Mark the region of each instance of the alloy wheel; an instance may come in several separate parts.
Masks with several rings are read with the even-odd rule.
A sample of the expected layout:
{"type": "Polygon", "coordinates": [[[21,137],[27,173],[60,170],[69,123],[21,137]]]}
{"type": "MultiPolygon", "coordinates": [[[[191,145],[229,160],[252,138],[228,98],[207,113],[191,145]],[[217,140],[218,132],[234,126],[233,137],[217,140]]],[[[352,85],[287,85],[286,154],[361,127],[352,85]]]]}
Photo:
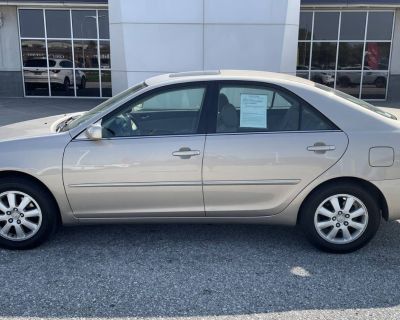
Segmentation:
{"type": "Polygon", "coordinates": [[[0,236],[8,240],[15,241],[23,241],[31,238],[39,231],[42,221],[42,212],[37,202],[30,196],[22,192],[16,191],[8,191],[0,194],[0,236]]]}

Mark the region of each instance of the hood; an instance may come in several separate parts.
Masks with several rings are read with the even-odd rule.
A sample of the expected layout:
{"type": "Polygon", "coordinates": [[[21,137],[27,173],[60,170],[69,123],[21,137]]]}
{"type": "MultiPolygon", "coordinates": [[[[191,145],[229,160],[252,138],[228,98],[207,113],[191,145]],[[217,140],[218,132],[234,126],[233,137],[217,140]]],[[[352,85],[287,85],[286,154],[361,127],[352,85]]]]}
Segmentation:
{"type": "Polygon", "coordinates": [[[80,115],[84,112],[78,112],[80,113],[65,114],[53,116],[31,120],[12,124],[0,127],[0,140],[8,140],[28,138],[35,137],[57,134],[56,127],[57,129],[58,124],[72,116],[80,115]]]}

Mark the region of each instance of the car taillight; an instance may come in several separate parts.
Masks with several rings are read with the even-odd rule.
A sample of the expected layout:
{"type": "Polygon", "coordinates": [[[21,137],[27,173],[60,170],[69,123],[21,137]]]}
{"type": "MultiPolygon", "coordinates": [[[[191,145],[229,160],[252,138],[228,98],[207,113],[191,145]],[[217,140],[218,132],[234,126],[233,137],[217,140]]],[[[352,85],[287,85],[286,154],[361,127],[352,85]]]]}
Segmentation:
{"type": "Polygon", "coordinates": [[[50,70],[54,73],[59,73],[61,71],[59,70],[50,70]]]}

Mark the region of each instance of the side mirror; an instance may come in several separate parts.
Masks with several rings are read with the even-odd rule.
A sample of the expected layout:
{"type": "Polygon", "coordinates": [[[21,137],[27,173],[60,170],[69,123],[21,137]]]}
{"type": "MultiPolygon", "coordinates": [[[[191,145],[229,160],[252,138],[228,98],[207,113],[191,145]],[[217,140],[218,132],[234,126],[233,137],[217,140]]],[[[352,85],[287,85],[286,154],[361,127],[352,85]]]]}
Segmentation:
{"type": "Polygon", "coordinates": [[[93,124],[87,128],[85,132],[86,136],[91,140],[98,140],[102,139],[102,128],[100,124],[93,124]]]}

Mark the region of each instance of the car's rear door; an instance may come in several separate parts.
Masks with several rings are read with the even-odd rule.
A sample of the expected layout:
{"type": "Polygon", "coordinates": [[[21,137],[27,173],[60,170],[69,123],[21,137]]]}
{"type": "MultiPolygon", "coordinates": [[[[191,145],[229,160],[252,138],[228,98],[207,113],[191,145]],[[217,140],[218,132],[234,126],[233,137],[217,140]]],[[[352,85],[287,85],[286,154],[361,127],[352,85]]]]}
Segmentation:
{"type": "Polygon", "coordinates": [[[112,218],[205,216],[204,209],[201,175],[205,138],[203,113],[206,109],[207,83],[194,83],[192,84],[167,86],[150,92],[129,102],[111,114],[102,119],[103,139],[96,141],[82,139],[82,135],[72,141],[65,150],[64,163],[64,182],[69,201],[76,216],[80,218],[112,218]]]}
{"type": "Polygon", "coordinates": [[[203,185],[206,216],[261,216],[277,214],[283,210],[303,188],[337,162],[345,152],[348,142],[346,134],[303,100],[282,88],[261,83],[228,81],[220,83],[214,90],[215,129],[212,125],[210,131],[207,135],[203,165],[203,185]]]}

